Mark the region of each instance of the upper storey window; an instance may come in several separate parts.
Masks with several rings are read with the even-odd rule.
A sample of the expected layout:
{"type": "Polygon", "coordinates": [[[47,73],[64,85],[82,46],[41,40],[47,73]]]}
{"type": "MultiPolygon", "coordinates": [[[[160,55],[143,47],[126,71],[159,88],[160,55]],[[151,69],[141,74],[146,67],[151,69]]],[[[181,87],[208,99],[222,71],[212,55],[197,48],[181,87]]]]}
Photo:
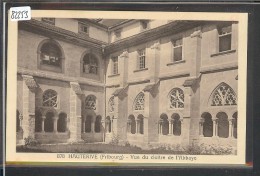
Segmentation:
{"type": "Polygon", "coordinates": [[[177,39],[172,41],[173,45],[173,62],[180,61],[183,59],[183,52],[182,54],[183,48],[183,40],[181,39],[177,39]]]}
{"type": "Polygon", "coordinates": [[[98,72],[98,60],[93,54],[89,53],[85,55],[83,59],[83,72],[89,74],[96,74],[97,76],[98,72]]]}
{"type": "Polygon", "coordinates": [[[42,18],[42,21],[49,24],[54,25],[55,25],[55,18],[42,18]]]}
{"type": "Polygon", "coordinates": [[[211,106],[224,106],[237,105],[237,98],[235,93],[231,87],[225,83],[221,83],[214,91],[212,95],[212,99],[211,106]]]}
{"type": "Polygon", "coordinates": [[[231,46],[232,30],[232,26],[230,25],[226,26],[220,26],[218,27],[219,43],[219,52],[223,52],[226,51],[231,50],[231,46]]]}
{"type": "Polygon", "coordinates": [[[118,74],[118,57],[112,57],[112,74],[114,75],[118,74]]]}
{"type": "Polygon", "coordinates": [[[147,67],[145,67],[146,65],[144,64],[146,64],[145,60],[146,58],[146,54],[145,49],[141,49],[143,50],[139,50],[138,54],[139,64],[139,69],[143,69],[147,67]]]}
{"type": "Polygon", "coordinates": [[[140,21],[141,27],[141,31],[143,31],[149,29],[149,20],[142,20],[140,21]]]}
{"type": "Polygon", "coordinates": [[[142,92],[138,94],[134,102],[134,110],[138,110],[136,111],[140,110],[144,110],[145,98],[145,96],[143,92],[142,92]]]}
{"type": "Polygon", "coordinates": [[[54,43],[52,42],[47,42],[42,45],[41,50],[40,58],[41,62],[40,63],[44,65],[47,65],[57,67],[61,67],[61,62],[62,56],[60,48],[54,43]]]}
{"type": "Polygon", "coordinates": [[[180,108],[184,108],[184,93],[182,89],[178,88],[174,88],[170,93],[170,108],[173,109],[180,108]]]}
{"type": "Polygon", "coordinates": [[[88,34],[89,33],[89,29],[88,26],[82,23],[79,23],[78,26],[78,32],[84,34],[88,34]]]}
{"type": "Polygon", "coordinates": [[[43,106],[48,107],[55,107],[56,109],[57,105],[57,92],[53,90],[49,89],[50,90],[46,90],[43,94],[43,106]]]}

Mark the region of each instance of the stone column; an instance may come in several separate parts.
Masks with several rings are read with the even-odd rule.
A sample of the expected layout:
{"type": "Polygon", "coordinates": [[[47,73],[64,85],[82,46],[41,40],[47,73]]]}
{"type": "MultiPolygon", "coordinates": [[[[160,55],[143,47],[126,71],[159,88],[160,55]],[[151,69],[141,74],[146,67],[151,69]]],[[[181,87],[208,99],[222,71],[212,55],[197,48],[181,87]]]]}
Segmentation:
{"type": "Polygon", "coordinates": [[[211,119],[213,120],[213,137],[216,137],[218,133],[217,128],[218,127],[217,124],[217,119],[215,118],[211,119]]]}
{"type": "Polygon", "coordinates": [[[94,133],[95,131],[95,119],[92,115],[91,124],[91,133],[94,133]]]}
{"type": "Polygon", "coordinates": [[[129,118],[127,121],[127,132],[130,133],[131,133],[131,120],[129,118]]]}
{"type": "Polygon", "coordinates": [[[147,55],[151,57],[149,58],[148,58],[151,63],[149,66],[149,70],[150,80],[152,83],[156,83],[158,80],[159,73],[160,69],[160,42],[158,41],[154,43],[151,47],[151,52],[150,56],[149,54],[147,55]]]}
{"type": "Polygon", "coordinates": [[[138,119],[136,119],[136,134],[139,134],[140,124],[140,120],[138,119]]]}
{"type": "Polygon", "coordinates": [[[169,121],[168,119],[169,125],[169,135],[172,135],[173,133],[173,127],[172,129],[173,125],[173,122],[171,118],[169,121]]]}
{"type": "Polygon", "coordinates": [[[202,136],[203,136],[203,127],[204,119],[200,119],[199,126],[199,135],[202,136]]]}
{"type": "Polygon", "coordinates": [[[180,125],[181,132],[180,136],[183,136],[183,123],[184,123],[183,119],[180,119],[181,124],[180,125]]]}
{"type": "Polygon", "coordinates": [[[86,118],[84,117],[82,117],[82,133],[85,133],[85,124],[86,118]]]}
{"type": "Polygon", "coordinates": [[[23,115],[21,113],[19,116],[19,131],[18,129],[19,133],[21,131],[23,131],[22,126],[23,115]]]}
{"type": "Polygon", "coordinates": [[[229,138],[233,138],[233,119],[228,119],[229,125],[229,138]]]}
{"type": "Polygon", "coordinates": [[[23,122],[22,126],[23,132],[23,138],[27,138],[30,137],[34,138],[35,128],[35,92],[37,87],[38,89],[38,86],[33,77],[28,75],[22,75],[23,81],[23,122]]]}
{"type": "Polygon", "coordinates": [[[53,131],[55,133],[57,133],[57,125],[58,117],[56,116],[54,116],[53,119],[54,128],[53,131]]]}
{"type": "Polygon", "coordinates": [[[68,126],[69,128],[69,123],[70,121],[68,117],[67,117],[65,121],[66,124],[64,125],[66,125],[65,128],[66,129],[65,132],[68,132],[69,130],[68,126]]]}
{"type": "Polygon", "coordinates": [[[77,82],[71,82],[70,85],[71,86],[70,93],[70,127],[69,125],[70,133],[70,137],[69,142],[77,142],[82,141],[81,136],[81,122],[82,124],[81,105],[82,105],[81,98],[82,92],[80,86],[77,82]]]}
{"type": "Polygon", "coordinates": [[[44,130],[44,126],[45,122],[44,124],[46,117],[44,116],[42,116],[41,121],[41,132],[45,132],[44,130]]]}
{"type": "Polygon", "coordinates": [[[120,75],[120,84],[123,88],[124,87],[127,85],[128,71],[128,56],[129,54],[127,50],[123,50],[125,51],[119,56],[118,63],[119,64],[118,67],[120,75]]]}

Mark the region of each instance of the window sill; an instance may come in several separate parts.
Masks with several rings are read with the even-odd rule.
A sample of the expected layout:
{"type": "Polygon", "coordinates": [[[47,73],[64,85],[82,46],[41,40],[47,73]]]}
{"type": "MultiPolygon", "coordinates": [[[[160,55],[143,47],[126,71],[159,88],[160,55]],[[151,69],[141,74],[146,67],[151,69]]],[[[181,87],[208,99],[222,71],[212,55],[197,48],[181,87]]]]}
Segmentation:
{"type": "Polygon", "coordinates": [[[224,51],[210,55],[212,57],[213,57],[221,55],[228,54],[236,52],[236,50],[226,50],[228,51],[224,51]]]}
{"type": "Polygon", "coordinates": [[[138,72],[148,70],[148,68],[143,68],[141,69],[132,71],[134,72],[138,72]]]}
{"type": "Polygon", "coordinates": [[[119,73],[117,74],[108,75],[108,77],[115,77],[121,75],[119,73]]]}
{"type": "Polygon", "coordinates": [[[181,63],[185,63],[187,61],[183,60],[178,61],[172,62],[167,64],[167,66],[173,65],[181,63]]]}

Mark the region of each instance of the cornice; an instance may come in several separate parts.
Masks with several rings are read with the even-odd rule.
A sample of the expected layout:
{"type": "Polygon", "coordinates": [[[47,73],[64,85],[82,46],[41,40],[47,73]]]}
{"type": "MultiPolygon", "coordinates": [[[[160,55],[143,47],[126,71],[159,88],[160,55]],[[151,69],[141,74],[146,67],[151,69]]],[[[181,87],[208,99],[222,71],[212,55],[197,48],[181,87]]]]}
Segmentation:
{"type": "Polygon", "coordinates": [[[19,67],[18,66],[17,73],[17,74],[26,75],[34,77],[50,79],[59,81],[70,82],[78,82],[80,84],[92,86],[105,87],[104,83],[100,82],[95,82],[91,80],[85,78],[79,77],[73,77],[67,76],[63,74],[55,73],[51,73],[43,71],[39,71],[39,70],[36,71],[23,68],[19,67]]]}
{"type": "Polygon", "coordinates": [[[106,46],[105,51],[106,54],[109,54],[115,52],[119,50],[122,50],[127,48],[133,46],[150,41],[159,39],[159,38],[168,36],[192,28],[202,25],[206,23],[205,21],[174,21],[159,27],[147,30],[141,33],[122,39],[110,44],[106,46]]]}
{"type": "Polygon", "coordinates": [[[65,41],[69,43],[71,43],[85,47],[88,46],[88,47],[102,51],[102,46],[107,45],[107,43],[94,39],[84,35],[67,30],[59,27],[42,22],[37,20],[32,19],[28,21],[22,21],[18,23],[19,25],[19,31],[20,29],[24,30],[52,38],[53,38],[65,41]]]}

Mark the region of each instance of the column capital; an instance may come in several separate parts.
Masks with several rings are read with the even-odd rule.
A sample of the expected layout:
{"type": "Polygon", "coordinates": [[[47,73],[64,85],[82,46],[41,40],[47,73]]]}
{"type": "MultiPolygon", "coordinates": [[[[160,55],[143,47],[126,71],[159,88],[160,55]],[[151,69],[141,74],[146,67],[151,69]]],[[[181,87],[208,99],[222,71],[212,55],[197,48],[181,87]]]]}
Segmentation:
{"type": "Polygon", "coordinates": [[[34,90],[39,87],[38,86],[38,85],[34,79],[33,76],[27,75],[22,75],[22,77],[25,82],[25,83],[30,90],[34,90]]]}
{"type": "Polygon", "coordinates": [[[124,58],[128,58],[129,53],[128,52],[127,50],[122,51],[124,52],[118,57],[124,58]]]}
{"type": "Polygon", "coordinates": [[[201,30],[196,30],[198,31],[195,31],[190,35],[192,39],[193,38],[195,37],[202,38],[201,34],[201,30]]]}
{"type": "Polygon", "coordinates": [[[84,94],[83,93],[78,82],[70,82],[70,85],[73,91],[78,95],[84,94]]]}
{"type": "Polygon", "coordinates": [[[160,50],[160,44],[161,43],[158,42],[154,43],[151,47],[151,49],[155,49],[160,50]]]}

